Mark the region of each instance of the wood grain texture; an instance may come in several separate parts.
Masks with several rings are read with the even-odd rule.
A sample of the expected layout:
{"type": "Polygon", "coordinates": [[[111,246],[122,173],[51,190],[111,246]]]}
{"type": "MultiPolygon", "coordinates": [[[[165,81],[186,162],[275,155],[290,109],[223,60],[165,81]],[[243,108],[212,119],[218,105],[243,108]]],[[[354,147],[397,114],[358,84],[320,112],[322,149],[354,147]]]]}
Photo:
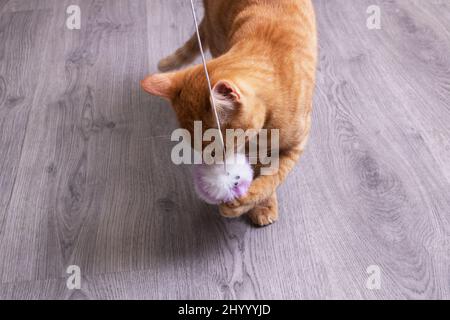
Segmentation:
{"type": "Polygon", "coordinates": [[[157,61],[180,46],[194,30],[188,1],[178,0],[35,0],[0,1],[0,299],[371,299],[450,299],[450,60],[450,4],[444,0],[423,1],[417,0],[375,1],[315,0],[320,37],[320,60],[311,140],[303,159],[279,191],[281,221],[266,229],[255,229],[244,219],[226,220],[218,216],[216,208],[201,203],[194,195],[188,168],[172,165],[170,134],[177,124],[168,103],[148,96],[139,89],[139,82],[147,73],[156,71],[157,61]],[[66,7],[77,3],[82,9],[82,29],[76,32],[65,29],[66,7]],[[82,290],[70,291],[65,286],[68,265],[80,265],[83,274],[82,290]],[[367,30],[366,8],[374,3],[381,7],[382,30],[367,30]],[[382,290],[367,290],[367,266],[378,265],[382,271],[382,290]]]}

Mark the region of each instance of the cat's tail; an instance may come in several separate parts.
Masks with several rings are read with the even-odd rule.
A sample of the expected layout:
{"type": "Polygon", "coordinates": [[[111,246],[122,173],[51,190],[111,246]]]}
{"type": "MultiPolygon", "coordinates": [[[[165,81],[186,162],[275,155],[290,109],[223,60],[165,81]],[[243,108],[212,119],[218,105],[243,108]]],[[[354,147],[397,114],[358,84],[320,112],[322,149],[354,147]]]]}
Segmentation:
{"type": "MultiPolygon", "coordinates": [[[[171,55],[161,60],[158,65],[158,69],[163,72],[164,72],[179,68],[194,61],[199,54],[200,50],[198,43],[197,35],[195,33],[182,47],[178,49],[171,55]]],[[[204,19],[199,26],[199,30],[203,48],[206,49],[207,45],[205,27],[204,19]]]]}

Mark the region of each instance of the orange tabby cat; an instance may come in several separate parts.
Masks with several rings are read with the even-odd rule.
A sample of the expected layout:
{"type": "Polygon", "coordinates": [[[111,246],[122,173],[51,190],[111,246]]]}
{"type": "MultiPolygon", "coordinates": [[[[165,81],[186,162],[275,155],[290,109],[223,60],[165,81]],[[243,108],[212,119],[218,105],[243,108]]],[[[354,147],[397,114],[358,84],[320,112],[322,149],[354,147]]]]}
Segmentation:
{"type": "MultiPolygon", "coordinates": [[[[201,38],[204,46],[209,48],[214,58],[208,64],[214,95],[219,104],[220,115],[223,129],[229,128],[254,129],[280,129],[279,169],[271,175],[260,175],[255,178],[246,196],[229,203],[220,206],[220,213],[227,217],[237,217],[246,213],[255,224],[263,226],[273,223],[278,219],[278,209],[276,189],[292,169],[303,152],[308,138],[311,126],[311,115],[317,55],[317,39],[314,9],[310,0],[204,0],[205,16],[200,25],[201,38]]],[[[197,65],[181,71],[151,75],[141,82],[147,92],[170,100],[182,127],[192,132],[194,121],[203,121],[203,130],[216,127],[209,99],[209,93],[202,65],[197,65]]],[[[172,55],[160,61],[159,68],[163,71],[174,69],[193,61],[200,52],[195,34],[189,41],[172,55]]]]}

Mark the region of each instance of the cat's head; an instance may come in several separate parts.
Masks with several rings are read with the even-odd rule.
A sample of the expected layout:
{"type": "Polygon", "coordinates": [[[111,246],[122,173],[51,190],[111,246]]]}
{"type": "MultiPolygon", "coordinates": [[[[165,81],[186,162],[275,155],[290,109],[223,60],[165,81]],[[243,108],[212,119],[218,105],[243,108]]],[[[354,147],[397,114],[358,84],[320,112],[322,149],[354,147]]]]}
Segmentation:
{"type": "MultiPolygon", "coordinates": [[[[176,114],[180,126],[193,134],[194,122],[201,121],[203,131],[212,128],[217,128],[205,74],[203,66],[199,65],[178,72],[155,74],[147,77],[142,83],[143,89],[149,93],[169,100],[176,114]]],[[[221,66],[217,66],[213,63],[209,63],[208,68],[211,78],[213,93],[222,127],[222,132],[226,129],[254,129],[259,130],[263,127],[266,117],[264,104],[259,100],[253,84],[244,78],[237,69],[226,70],[221,66]]]]}

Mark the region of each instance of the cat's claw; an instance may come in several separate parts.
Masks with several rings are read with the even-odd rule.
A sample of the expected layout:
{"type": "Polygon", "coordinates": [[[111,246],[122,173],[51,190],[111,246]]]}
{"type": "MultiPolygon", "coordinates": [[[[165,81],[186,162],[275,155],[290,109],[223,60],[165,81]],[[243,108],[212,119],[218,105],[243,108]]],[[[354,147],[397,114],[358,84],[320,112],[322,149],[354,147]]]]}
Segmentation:
{"type": "Polygon", "coordinates": [[[268,226],[275,223],[278,219],[278,212],[276,208],[258,207],[253,208],[248,214],[248,216],[252,223],[257,226],[262,227],[268,226]]]}

